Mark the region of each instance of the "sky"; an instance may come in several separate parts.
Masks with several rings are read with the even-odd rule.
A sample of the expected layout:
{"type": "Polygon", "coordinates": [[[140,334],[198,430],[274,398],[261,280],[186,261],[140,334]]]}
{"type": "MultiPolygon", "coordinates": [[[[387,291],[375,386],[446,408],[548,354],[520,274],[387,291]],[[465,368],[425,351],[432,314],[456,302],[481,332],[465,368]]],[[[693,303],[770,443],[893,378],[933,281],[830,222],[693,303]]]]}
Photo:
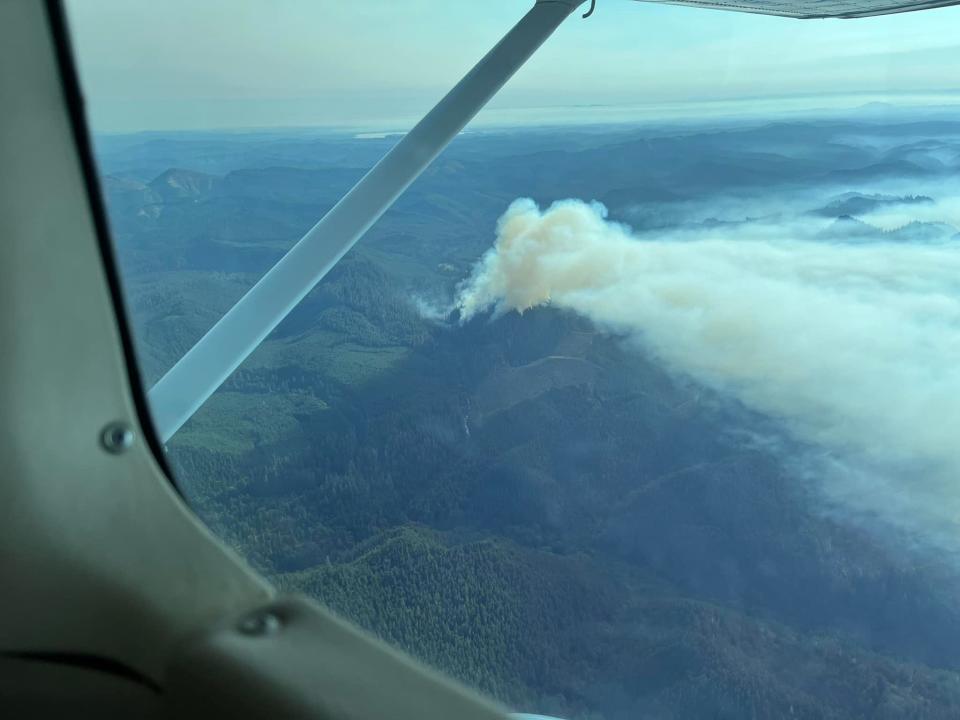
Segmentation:
{"type": "MultiPolygon", "coordinates": [[[[239,128],[332,126],[371,129],[405,129],[431,107],[531,6],[529,0],[438,1],[434,0],[208,0],[68,0],[67,7],[92,124],[98,132],[239,128]]],[[[518,73],[478,119],[480,124],[522,110],[535,118],[539,109],[594,105],[579,114],[602,122],[606,109],[750,98],[805,97],[813,104],[853,95],[875,99],[907,93],[929,96],[958,88],[956,69],[960,53],[960,7],[856,20],[799,20],[620,0],[599,0],[595,14],[585,21],[575,13],[518,73]]]]}

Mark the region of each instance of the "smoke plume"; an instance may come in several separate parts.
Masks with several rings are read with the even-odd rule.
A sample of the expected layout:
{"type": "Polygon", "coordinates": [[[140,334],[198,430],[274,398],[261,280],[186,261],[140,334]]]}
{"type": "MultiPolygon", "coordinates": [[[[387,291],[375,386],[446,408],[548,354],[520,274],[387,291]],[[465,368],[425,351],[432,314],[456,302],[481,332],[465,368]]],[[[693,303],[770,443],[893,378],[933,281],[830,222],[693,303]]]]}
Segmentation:
{"type": "Polygon", "coordinates": [[[843,244],[798,238],[789,223],[748,232],[735,227],[706,229],[682,238],[639,239],[627,227],[607,221],[604,206],[568,200],[541,211],[532,200],[516,200],[499,221],[496,241],[458,292],[457,306],[464,322],[481,312],[521,311],[547,304],[577,312],[610,331],[629,336],[671,369],[780,422],[796,439],[819,450],[833,470],[824,487],[834,500],[943,544],[945,538],[958,537],[960,513],[960,250],[954,242],[932,245],[885,242],[843,244]]]}

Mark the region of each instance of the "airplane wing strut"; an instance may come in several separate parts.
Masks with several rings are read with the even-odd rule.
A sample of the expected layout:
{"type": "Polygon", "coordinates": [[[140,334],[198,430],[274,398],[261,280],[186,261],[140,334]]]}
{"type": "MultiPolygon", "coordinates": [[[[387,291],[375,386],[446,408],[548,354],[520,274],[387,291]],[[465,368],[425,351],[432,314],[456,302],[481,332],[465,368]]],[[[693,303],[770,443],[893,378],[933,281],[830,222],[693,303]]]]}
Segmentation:
{"type": "Polygon", "coordinates": [[[158,381],[148,394],[153,420],[163,442],[168,440],[362,236],[562,22],[583,0],[537,0],[536,4],[489,53],[301,239],[158,381]]]}

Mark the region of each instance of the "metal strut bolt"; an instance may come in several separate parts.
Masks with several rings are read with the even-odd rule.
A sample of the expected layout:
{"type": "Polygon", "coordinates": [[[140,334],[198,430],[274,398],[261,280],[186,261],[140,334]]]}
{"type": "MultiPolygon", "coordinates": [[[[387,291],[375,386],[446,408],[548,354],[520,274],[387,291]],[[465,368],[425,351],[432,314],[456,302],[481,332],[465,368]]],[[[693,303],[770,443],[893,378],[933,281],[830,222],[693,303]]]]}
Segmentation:
{"type": "Polygon", "coordinates": [[[282,624],[280,619],[272,612],[268,610],[261,610],[253,613],[242,619],[237,626],[239,631],[243,634],[253,636],[269,635],[279,630],[282,624]]]}
{"type": "Polygon", "coordinates": [[[135,439],[135,435],[132,429],[125,422],[117,421],[109,424],[104,428],[101,434],[101,443],[104,449],[112,454],[122,454],[132,446],[135,439]]]}

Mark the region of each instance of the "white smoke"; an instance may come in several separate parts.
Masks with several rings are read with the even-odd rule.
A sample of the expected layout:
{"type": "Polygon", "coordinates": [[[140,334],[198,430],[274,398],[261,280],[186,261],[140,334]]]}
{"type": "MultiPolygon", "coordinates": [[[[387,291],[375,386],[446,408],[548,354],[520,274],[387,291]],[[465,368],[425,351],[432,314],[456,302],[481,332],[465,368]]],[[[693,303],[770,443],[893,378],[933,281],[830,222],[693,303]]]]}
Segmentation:
{"type": "Polygon", "coordinates": [[[444,324],[448,319],[450,314],[449,305],[449,300],[445,303],[437,299],[420,294],[413,294],[409,299],[414,309],[420,318],[429,322],[437,324],[444,324]]]}
{"type": "Polygon", "coordinates": [[[820,448],[834,470],[827,488],[833,498],[939,541],[960,533],[960,246],[881,243],[846,245],[797,239],[789,224],[746,233],[737,228],[704,230],[696,239],[638,240],[626,227],[607,221],[604,206],[574,201],[558,202],[543,212],[530,200],[517,200],[499,220],[497,241],[460,289],[457,305],[464,322],[482,311],[520,311],[546,304],[579,312],[601,326],[636,339],[668,367],[781,422],[797,439],[820,448]]]}
{"type": "Polygon", "coordinates": [[[945,223],[960,228],[960,198],[955,197],[928,204],[897,204],[886,206],[863,215],[860,219],[883,230],[894,230],[915,221],[924,222],[945,223]]]}

